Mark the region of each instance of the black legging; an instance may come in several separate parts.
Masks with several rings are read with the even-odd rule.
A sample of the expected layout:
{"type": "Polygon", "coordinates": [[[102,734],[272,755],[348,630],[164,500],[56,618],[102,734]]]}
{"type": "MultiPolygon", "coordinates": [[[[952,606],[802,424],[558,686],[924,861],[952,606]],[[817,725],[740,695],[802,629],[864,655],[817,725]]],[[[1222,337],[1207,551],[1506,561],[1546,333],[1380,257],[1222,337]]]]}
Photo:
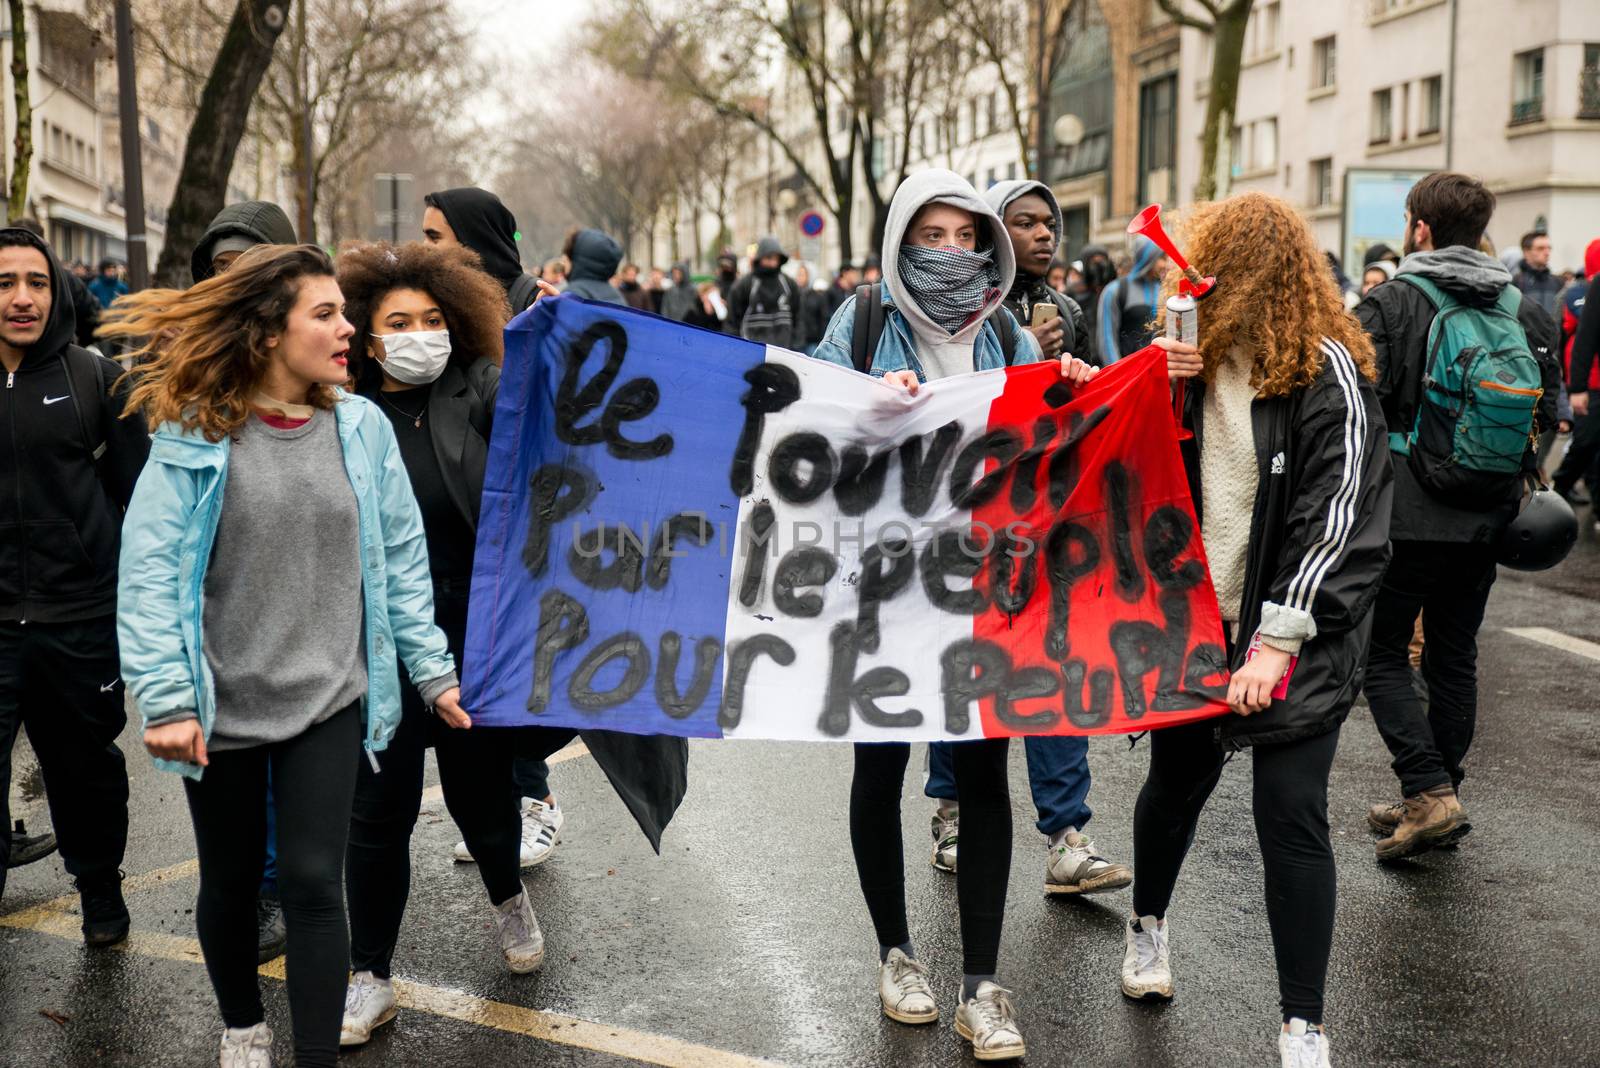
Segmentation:
{"type": "MultiPolygon", "coordinates": [[[[1007,775],[1007,738],[958,743],[951,746],[961,822],[957,884],[963,951],[963,972],[968,975],[995,975],[1012,852],[1012,820],[1007,775]]],[[[910,749],[907,743],[857,743],[850,801],[850,836],[861,885],[880,945],[895,946],[910,942],[906,912],[900,802],[910,749]]]]}
{"type": "MultiPolygon", "coordinates": [[[[1320,1025],[1335,916],[1336,878],[1327,813],[1327,785],[1338,742],[1338,728],[1313,737],[1283,744],[1251,746],[1254,768],[1252,808],[1264,865],[1267,912],[1273,939],[1284,1020],[1295,1016],[1320,1025]]],[[[1215,722],[1202,721],[1151,732],[1151,766],[1135,807],[1133,905],[1136,915],[1164,917],[1200,813],[1220,777],[1225,756],[1214,738],[1215,722]]]]}
{"type": "Polygon", "coordinates": [[[258,957],[256,900],[264,863],[267,811],[262,803],[270,764],[278,839],[278,882],[287,933],[286,972],[296,1063],[304,1068],[327,1068],[336,1062],[347,974],[348,938],[343,901],[342,872],[361,741],[361,715],[355,702],[297,736],[280,743],[212,753],[200,781],[184,780],[198,849],[199,889],[196,918],[199,940],[226,1027],[249,1028],[265,1019],[257,978],[258,957]]]}
{"type": "MultiPolygon", "coordinates": [[[[515,751],[507,731],[486,728],[452,729],[426,708],[416,689],[408,680],[401,685],[402,720],[381,761],[381,772],[374,773],[367,761],[361,760],[350,832],[346,881],[351,933],[351,971],[369,970],[381,978],[390,978],[392,958],[409,896],[411,836],[421,807],[426,747],[435,747],[445,803],[471,852],[492,903],[498,905],[521,893],[519,852],[521,824],[511,766],[515,751]]],[[[449,601],[441,596],[437,613],[455,660],[460,665],[465,628],[465,604],[452,613],[449,601]]]]}

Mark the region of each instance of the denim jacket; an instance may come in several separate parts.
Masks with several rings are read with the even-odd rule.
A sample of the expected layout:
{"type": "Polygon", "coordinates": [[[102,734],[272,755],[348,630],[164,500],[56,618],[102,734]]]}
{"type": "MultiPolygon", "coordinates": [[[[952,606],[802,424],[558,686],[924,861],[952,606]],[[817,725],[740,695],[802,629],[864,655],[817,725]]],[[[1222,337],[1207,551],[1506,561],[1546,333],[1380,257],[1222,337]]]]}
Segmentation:
{"type": "MultiPolygon", "coordinates": [[[[891,371],[912,370],[923,383],[928,380],[917,356],[913,329],[895,305],[884,286],[885,326],[869,371],[874,377],[881,377],[891,371]]],[[[856,298],[852,295],[836,310],[813,356],[847,367],[853,367],[852,350],[856,298]]],[[[1004,353],[993,323],[985,322],[974,339],[975,370],[990,370],[1005,367],[1004,353]]],[[[1021,365],[1040,361],[1042,353],[1032,334],[1018,324],[1008,311],[1001,307],[998,314],[1011,318],[1016,337],[1013,365],[1021,365]]]]}
{"type": "MultiPolygon", "coordinates": [[[[208,741],[214,724],[216,705],[213,679],[205,658],[202,631],[204,584],[222,507],[232,439],[210,442],[197,430],[186,432],[170,422],[156,429],[147,463],[136,485],[122,528],[117,618],[122,674],[145,722],[193,710],[208,741]]],[[[442,631],[435,625],[431,580],[421,515],[390,424],[375,405],[361,397],[341,394],[335,413],[346,471],[356,496],[363,584],[364,646],[369,684],[363,702],[366,752],[373,763],[395,733],[401,712],[396,653],[417,685],[455,673],[455,666],[442,631]]],[[[199,780],[200,766],[157,759],[156,766],[199,780]]]]}

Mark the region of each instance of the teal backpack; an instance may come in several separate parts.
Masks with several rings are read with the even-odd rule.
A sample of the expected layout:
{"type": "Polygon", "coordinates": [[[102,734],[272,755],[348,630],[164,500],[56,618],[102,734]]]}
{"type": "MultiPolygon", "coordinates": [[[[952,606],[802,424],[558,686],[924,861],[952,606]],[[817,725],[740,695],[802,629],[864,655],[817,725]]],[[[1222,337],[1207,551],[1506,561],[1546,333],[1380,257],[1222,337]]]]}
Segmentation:
{"type": "Polygon", "coordinates": [[[1395,277],[1420,289],[1437,310],[1429,330],[1422,392],[1411,431],[1389,434],[1390,450],[1408,457],[1410,469],[1422,487],[1446,502],[1482,511],[1507,501],[1518,481],[1532,441],[1535,411],[1543,390],[1541,372],[1517,316],[1521,295],[1517,287],[1507,284],[1492,307],[1464,305],[1427,278],[1408,273],[1395,277]]]}

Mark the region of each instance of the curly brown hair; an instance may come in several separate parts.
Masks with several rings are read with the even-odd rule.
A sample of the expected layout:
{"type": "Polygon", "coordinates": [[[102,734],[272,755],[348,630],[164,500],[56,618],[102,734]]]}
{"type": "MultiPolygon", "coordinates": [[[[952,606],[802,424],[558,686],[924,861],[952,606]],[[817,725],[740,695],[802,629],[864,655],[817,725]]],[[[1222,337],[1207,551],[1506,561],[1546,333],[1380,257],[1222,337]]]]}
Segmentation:
{"type": "MultiPolygon", "coordinates": [[[[237,431],[251,417],[251,403],[273,360],[266,340],[283,332],[306,277],[334,277],[334,266],[326,252],[315,246],[259,245],[243,253],[228,270],[186,290],[150,289],[124,296],[104,313],[96,336],[144,339],[142,345],[128,354],[135,369],[124,376],[134,382],[123,416],[141,410],[152,427],[171,422],[187,430],[197,428],[213,443],[237,431]]],[[[311,390],[306,403],[326,411],[337,403],[338,393],[333,386],[317,385],[311,390]]]]}
{"type": "MultiPolygon", "coordinates": [[[[1343,345],[1368,380],[1377,376],[1373,345],[1355,317],[1345,307],[1341,293],[1308,223],[1283,199],[1251,191],[1219,202],[1198,204],[1182,219],[1183,249],[1191,263],[1203,273],[1217,276],[1217,289],[1198,303],[1198,327],[1204,367],[1201,377],[1210,382],[1218,365],[1236,344],[1254,353],[1251,382],[1263,397],[1281,396],[1313,384],[1324,362],[1320,342],[1325,337],[1343,345]]],[[[1164,285],[1162,301],[1176,292],[1180,275],[1173,271],[1164,285]]]]}
{"type": "Polygon", "coordinates": [[[483,271],[479,255],[464,247],[433,245],[418,241],[394,246],[387,243],[351,243],[342,248],[337,259],[337,277],[346,302],[345,316],[357,330],[358,343],[353,343],[350,359],[352,375],[358,388],[375,388],[381,381],[380,365],[368,355],[374,315],[387,294],[396,289],[414,289],[428,294],[439,304],[451,339],[451,362],[463,367],[484,356],[499,364],[503,357],[503,330],[511,315],[506,292],[497,280],[483,271]]]}

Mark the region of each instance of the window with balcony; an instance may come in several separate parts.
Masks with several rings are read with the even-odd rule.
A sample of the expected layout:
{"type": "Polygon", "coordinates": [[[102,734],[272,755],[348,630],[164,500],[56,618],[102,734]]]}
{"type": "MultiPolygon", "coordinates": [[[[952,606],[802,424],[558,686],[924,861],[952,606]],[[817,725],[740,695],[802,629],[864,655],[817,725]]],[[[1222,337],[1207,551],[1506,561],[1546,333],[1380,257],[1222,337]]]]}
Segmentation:
{"type": "Polygon", "coordinates": [[[1544,116],[1544,50],[1540,48],[1517,54],[1513,59],[1513,93],[1510,123],[1516,124],[1540,121],[1544,116]]]}
{"type": "Polygon", "coordinates": [[[1309,201],[1312,207],[1320,208],[1332,206],[1334,202],[1333,193],[1333,181],[1334,173],[1332,158],[1323,158],[1310,161],[1309,165],[1310,179],[1309,201]]]}
{"type": "Polygon", "coordinates": [[[1578,117],[1584,119],[1600,119],[1600,43],[1589,43],[1584,45],[1583,65],[1580,71],[1580,84],[1578,117]]]}
{"type": "Polygon", "coordinates": [[[1369,145],[1389,144],[1393,137],[1393,92],[1391,88],[1385,88],[1372,92],[1369,137],[1369,145]]]}
{"type": "Polygon", "coordinates": [[[1312,90],[1333,88],[1336,83],[1336,62],[1337,56],[1336,39],[1333,35],[1313,41],[1311,83],[1312,90]]]}
{"type": "Polygon", "coordinates": [[[1418,136],[1425,136],[1439,133],[1442,125],[1442,76],[1436,75],[1422,80],[1418,136]]]}

